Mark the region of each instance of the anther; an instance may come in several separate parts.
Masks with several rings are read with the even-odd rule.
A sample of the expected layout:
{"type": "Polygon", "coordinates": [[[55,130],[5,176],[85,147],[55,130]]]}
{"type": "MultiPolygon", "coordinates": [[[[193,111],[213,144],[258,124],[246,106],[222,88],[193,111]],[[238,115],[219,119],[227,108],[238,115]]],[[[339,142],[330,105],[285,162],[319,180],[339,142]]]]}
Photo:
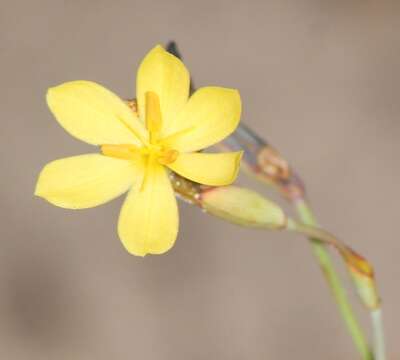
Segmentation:
{"type": "Polygon", "coordinates": [[[173,149],[168,149],[163,151],[162,151],[158,157],[158,162],[163,165],[166,165],[174,162],[177,158],[179,154],[179,152],[173,149]]]}
{"type": "Polygon", "coordinates": [[[150,91],[145,93],[146,109],[146,126],[150,134],[150,142],[154,142],[158,132],[162,129],[162,121],[160,105],[159,99],[156,93],[150,91]]]}
{"type": "Polygon", "coordinates": [[[101,150],[102,154],[111,157],[122,159],[130,160],[134,158],[138,155],[140,154],[140,150],[136,146],[129,144],[120,144],[116,145],[114,144],[107,144],[101,146],[101,150]]]}

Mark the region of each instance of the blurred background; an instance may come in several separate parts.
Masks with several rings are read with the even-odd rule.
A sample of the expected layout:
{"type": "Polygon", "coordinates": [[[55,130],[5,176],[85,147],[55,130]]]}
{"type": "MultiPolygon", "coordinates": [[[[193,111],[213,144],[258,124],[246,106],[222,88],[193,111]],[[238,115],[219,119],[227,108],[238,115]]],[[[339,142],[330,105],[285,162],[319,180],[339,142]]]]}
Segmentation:
{"type": "MultiPolygon", "coordinates": [[[[175,39],[198,86],[215,85],[239,88],[244,104],[243,120],[282,152],[305,178],[310,198],[321,224],[374,262],[384,303],[389,358],[395,359],[400,350],[398,339],[400,279],[398,226],[400,130],[400,1],[337,0],[189,1],[4,1],[0,2],[1,189],[0,194],[0,357],[6,359],[175,359],[354,359],[358,357],[305,240],[293,234],[247,230],[221,221],[185,204],[181,204],[181,228],[175,248],[164,256],[134,257],[125,252],[117,237],[116,224],[122,199],[86,211],[69,211],[51,206],[32,194],[41,167],[51,160],[97,150],[70,137],[55,121],[45,105],[45,89],[65,81],[83,79],[99,82],[125,98],[134,97],[136,68],[143,57],[155,44],[175,39]]],[[[368,328],[368,318],[349,286],[349,291],[362,322],[368,328]]],[[[246,185],[262,189],[249,180],[246,185]]]]}

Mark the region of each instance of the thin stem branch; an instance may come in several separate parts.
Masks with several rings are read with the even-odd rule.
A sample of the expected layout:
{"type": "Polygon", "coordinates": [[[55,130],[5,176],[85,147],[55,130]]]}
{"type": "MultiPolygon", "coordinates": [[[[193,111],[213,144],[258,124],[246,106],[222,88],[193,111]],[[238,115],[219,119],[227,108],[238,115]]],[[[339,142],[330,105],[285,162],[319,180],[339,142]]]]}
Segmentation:
{"type": "MultiPolygon", "coordinates": [[[[304,199],[304,189],[299,178],[293,175],[290,179],[287,162],[261,138],[253,131],[241,124],[236,132],[219,146],[233,151],[238,150],[245,150],[245,154],[242,160],[243,168],[248,170],[248,173],[252,175],[265,184],[274,185],[278,188],[285,197],[292,201],[298,213],[300,219],[305,225],[316,226],[316,221],[310,208],[304,199]],[[267,161],[269,166],[263,166],[262,161],[267,161]],[[294,181],[293,185],[290,181],[294,181]]],[[[373,360],[373,356],[362,330],[355,316],[352,308],[347,298],[347,295],[335,270],[329,254],[323,243],[316,237],[310,236],[312,250],[324,274],[328,284],[335,299],[348,330],[363,360],[373,360]]],[[[167,50],[179,58],[181,57],[175,43],[171,42],[167,45],[167,50]]],[[[191,81],[191,92],[193,92],[194,87],[191,81]]]]}
{"type": "MultiPolygon", "coordinates": [[[[331,258],[324,244],[320,241],[316,235],[320,235],[322,234],[309,235],[313,253],[321,268],[344,321],[356,347],[361,355],[363,360],[373,360],[374,358],[370,350],[368,343],[361,327],[358,322],[351,305],[347,297],[346,291],[342,285],[338,275],[334,268],[331,258]]],[[[304,200],[299,200],[295,202],[295,207],[302,222],[306,225],[317,226],[316,221],[311,209],[304,200]]]]}
{"type": "Polygon", "coordinates": [[[386,357],[385,352],[385,345],[384,334],[382,314],[382,310],[383,309],[379,308],[371,311],[371,318],[373,330],[374,344],[374,350],[375,360],[385,360],[386,357]]]}

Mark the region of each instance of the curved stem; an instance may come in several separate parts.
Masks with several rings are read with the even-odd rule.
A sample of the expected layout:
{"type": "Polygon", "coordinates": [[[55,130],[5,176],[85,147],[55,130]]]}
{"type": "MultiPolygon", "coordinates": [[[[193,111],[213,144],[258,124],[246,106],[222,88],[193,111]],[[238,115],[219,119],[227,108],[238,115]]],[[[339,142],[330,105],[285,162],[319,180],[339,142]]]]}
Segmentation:
{"type": "MultiPolygon", "coordinates": [[[[370,350],[369,345],[363,332],[362,329],[357,320],[344,288],[341,284],[339,277],[335,270],[330,256],[325,246],[318,238],[321,234],[316,228],[314,233],[310,232],[307,234],[310,238],[313,253],[317,260],[321,268],[344,321],[356,347],[361,355],[363,360],[371,360],[374,358],[370,350]]],[[[317,224],[312,211],[304,199],[295,202],[295,207],[301,220],[305,225],[316,226],[317,224]]]]}
{"type": "MultiPolygon", "coordinates": [[[[261,182],[271,185],[276,185],[287,198],[291,200],[294,204],[301,220],[305,225],[316,226],[316,222],[313,213],[303,198],[304,190],[299,182],[298,178],[295,179],[296,184],[291,184],[285,176],[288,164],[273,151],[272,154],[272,159],[278,160],[278,163],[272,162],[273,170],[278,170],[270,173],[262,166],[259,162],[259,156],[265,148],[267,151],[269,147],[267,143],[255,133],[248,128],[241,124],[236,132],[231,137],[226,139],[219,146],[223,148],[227,147],[230,151],[241,150],[245,150],[245,155],[242,162],[245,169],[248,168],[248,172],[256,177],[261,182]]],[[[363,360],[372,360],[373,358],[367,342],[350,304],[345,291],[335,270],[329,254],[323,243],[311,235],[312,250],[323,272],[344,320],[356,346],[361,355],[363,360]]],[[[171,42],[167,45],[167,50],[179,58],[181,57],[175,43],[171,42]]],[[[191,81],[191,92],[193,92],[194,87],[191,81]]],[[[178,193],[182,193],[182,189],[178,189],[178,193]]],[[[197,199],[191,199],[195,204],[197,199]]],[[[271,155],[267,158],[271,161],[271,155]]]]}

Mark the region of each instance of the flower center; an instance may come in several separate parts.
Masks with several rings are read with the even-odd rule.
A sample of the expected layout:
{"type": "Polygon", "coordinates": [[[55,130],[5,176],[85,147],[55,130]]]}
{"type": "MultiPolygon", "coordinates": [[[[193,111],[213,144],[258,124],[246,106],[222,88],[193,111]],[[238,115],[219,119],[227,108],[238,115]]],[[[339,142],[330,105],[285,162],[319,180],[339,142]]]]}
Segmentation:
{"type": "Polygon", "coordinates": [[[146,92],[145,97],[146,111],[145,122],[149,135],[149,143],[140,147],[130,144],[106,144],[101,146],[101,151],[104,155],[117,158],[129,160],[137,160],[141,157],[158,161],[160,164],[165,165],[172,163],[177,159],[179,152],[173,149],[168,148],[160,144],[160,134],[162,127],[162,119],[159,98],[155,92],[146,92]]]}
{"type": "Polygon", "coordinates": [[[108,156],[128,160],[138,160],[140,157],[151,158],[158,161],[161,164],[165,165],[169,164],[173,162],[178,158],[179,152],[173,149],[169,149],[164,147],[160,145],[156,145],[150,144],[147,146],[142,147],[138,147],[134,145],[128,144],[111,144],[109,145],[102,145],[101,150],[102,154],[108,156]]]}

